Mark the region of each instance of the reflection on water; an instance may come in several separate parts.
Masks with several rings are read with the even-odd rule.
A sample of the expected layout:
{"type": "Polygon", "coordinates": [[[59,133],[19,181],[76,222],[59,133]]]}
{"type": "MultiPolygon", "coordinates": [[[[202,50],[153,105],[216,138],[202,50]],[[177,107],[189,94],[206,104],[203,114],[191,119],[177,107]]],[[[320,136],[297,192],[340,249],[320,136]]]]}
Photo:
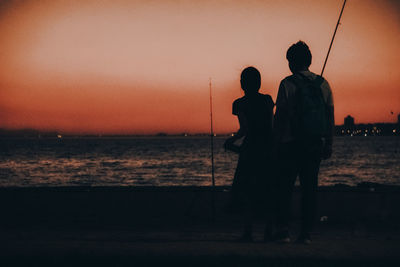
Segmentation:
{"type": "MultiPolygon", "coordinates": [[[[0,186],[69,186],[73,185],[96,186],[103,186],[152,185],[159,186],[182,185],[210,185],[210,175],[211,169],[209,143],[209,139],[204,137],[158,138],[136,138],[126,139],[122,138],[52,139],[0,139],[0,186]]],[[[388,184],[400,184],[400,137],[339,137],[335,139],[333,156],[330,160],[322,162],[320,174],[320,185],[330,185],[340,183],[352,185],[362,182],[372,182],[388,184]]],[[[237,157],[234,153],[225,152],[222,148],[223,138],[215,138],[215,176],[217,185],[231,185],[237,157]]]]}

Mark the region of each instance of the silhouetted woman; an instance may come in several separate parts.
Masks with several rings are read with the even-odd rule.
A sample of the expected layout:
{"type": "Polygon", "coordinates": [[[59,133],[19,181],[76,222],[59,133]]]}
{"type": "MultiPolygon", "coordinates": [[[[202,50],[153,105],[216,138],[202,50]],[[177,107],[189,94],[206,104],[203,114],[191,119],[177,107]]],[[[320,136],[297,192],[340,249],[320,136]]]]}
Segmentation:
{"type": "MultiPolygon", "coordinates": [[[[258,93],[261,83],[261,77],[259,71],[253,67],[248,67],[243,70],[241,74],[241,87],[246,95],[233,101],[233,109],[232,113],[238,117],[240,128],[233,136],[227,139],[224,145],[225,149],[231,150],[239,153],[239,158],[232,186],[232,200],[231,204],[234,209],[240,209],[243,213],[245,221],[244,233],[239,241],[252,241],[252,225],[253,217],[255,212],[267,212],[268,196],[270,193],[268,189],[271,185],[272,181],[272,172],[270,167],[272,148],[272,123],[274,103],[270,95],[258,93]],[[244,137],[242,144],[239,146],[233,143],[244,137]]],[[[269,223],[266,226],[265,238],[268,239],[272,235],[269,223]]]]}

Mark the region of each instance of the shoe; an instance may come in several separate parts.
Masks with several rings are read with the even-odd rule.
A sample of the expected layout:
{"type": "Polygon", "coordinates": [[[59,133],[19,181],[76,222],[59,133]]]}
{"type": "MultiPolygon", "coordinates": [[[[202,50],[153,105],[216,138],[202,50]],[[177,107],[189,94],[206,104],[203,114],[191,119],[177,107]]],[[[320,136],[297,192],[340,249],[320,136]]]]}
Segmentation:
{"type": "Polygon", "coordinates": [[[283,231],[279,232],[275,235],[274,240],[279,243],[290,243],[290,239],[288,231],[284,230],[286,231],[283,231]]]}
{"type": "Polygon", "coordinates": [[[311,244],[312,241],[309,233],[304,233],[300,234],[300,235],[296,241],[296,243],[306,244],[307,245],[311,244]]]}
{"type": "Polygon", "coordinates": [[[275,238],[273,234],[271,233],[273,232],[265,232],[264,234],[264,238],[263,240],[265,243],[275,241],[275,238]]]}

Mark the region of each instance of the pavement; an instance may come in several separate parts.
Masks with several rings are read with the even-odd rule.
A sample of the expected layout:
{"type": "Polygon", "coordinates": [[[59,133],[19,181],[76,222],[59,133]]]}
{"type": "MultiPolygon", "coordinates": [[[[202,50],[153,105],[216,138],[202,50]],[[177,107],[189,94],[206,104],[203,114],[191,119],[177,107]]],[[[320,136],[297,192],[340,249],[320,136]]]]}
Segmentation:
{"type": "MultiPolygon", "coordinates": [[[[205,222],[199,224],[189,223],[178,225],[134,225],[97,225],[83,224],[71,226],[69,224],[45,225],[2,226],[0,230],[0,266],[400,266],[400,229],[397,224],[391,225],[387,223],[357,224],[320,223],[312,234],[313,241],[311,245],[298,244],[294,242],[287,244],[280,244],[273,242],[263,243],[263,224],[256,224],[253,243],[240,243],[236,241],[240,234],[240,226],[236,224],[205,222]]],[[[295,222],[291,235],[294,241],[297,232],[295,222]]]]}

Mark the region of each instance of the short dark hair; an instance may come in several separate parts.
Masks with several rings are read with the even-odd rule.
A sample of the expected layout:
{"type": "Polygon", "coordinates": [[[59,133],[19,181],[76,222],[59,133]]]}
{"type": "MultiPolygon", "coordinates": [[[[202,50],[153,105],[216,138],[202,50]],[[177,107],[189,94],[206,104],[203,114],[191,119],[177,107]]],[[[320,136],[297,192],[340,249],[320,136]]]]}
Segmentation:
{"type": "Polygon", "coordinates": [[[241,74],[241,85],[242,89],[246,92],[256,92],[260,89],[261,83],[261,76],[259,71],[254,67],[251,66],[244,69],[241,74]]]}
{"type": "Polygon", "coordinates": [[[289,62],[294,68],[298,69],[303,67],[307,67],[307,68],[311,65],[312,59],[311,51],[306,43],[301,40],[294,44],[287,50],[286,57],[289,62]]]}

